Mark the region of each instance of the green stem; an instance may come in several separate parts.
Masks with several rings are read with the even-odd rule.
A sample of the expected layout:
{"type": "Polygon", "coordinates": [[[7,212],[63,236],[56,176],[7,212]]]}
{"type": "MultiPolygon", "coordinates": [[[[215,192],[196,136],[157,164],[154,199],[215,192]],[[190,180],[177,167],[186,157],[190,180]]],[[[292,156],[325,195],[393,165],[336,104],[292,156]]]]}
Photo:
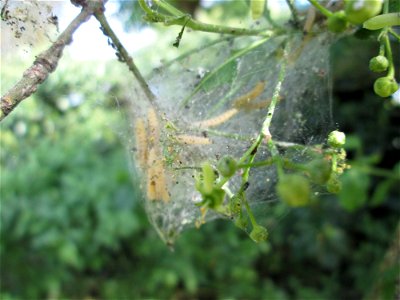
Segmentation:
{"type": "Polygon", "coordinates": [[[150,16],[156,14],[152,9],[148,6],[147,5],[145,1],[146,0],[139,0],[139,4],[140,6],[146,14],[150,16]]]}
{"type": "Polygon", "coordinates": [[[400,35],[399,35],[391,28],[388,29],[389,33],[390,33],[397,39],[400,41],[400,35]]]}
{"type": "Polygon", "coordinates": [[[186,14],[168,3],[162,0],[153,0],[154,3],[168,12],[174,16],[178,17],[186,14]]]}
{"type": "MultiPolygon", "coordinates": [[[[174,25],[178,25],[183,26],[187,21],[186,27],[192,29],[196,31],[200,31],[213,33],[228,34],[239,36],[243,35],[252,36],[272,36],[274,32],[270,30],[262,29],[256,29],[258,30],[243,28],[239,28],[231,27],[220,25],[209,24],[198,21],[191,18],[187,22],[188,15],[184,14],[182,11],[180,15],[177,13],[181,11],[175,9],[173,12],[174,16],[167,16],[152,10],[151,8],[147,6],[145,0],[139,0],[139,3],[142,9],[146,12],[148,20],[151,22],[163,22],[167,26],[174,25]]],[[[172,11],[170,6],[168,3],[168,11],[172,11]]],[[[166,4],[162,2],[158,2],[161,6],[166,4]]]]}
{"type": "Polygon", "coordinates": [[[294,0],[286,0],[286,2],[291,12],[293,19],[295,27],[297,28],[301,25],[300,24],[298,16],[297,11],[294,5],[294,0]]]}
{"type": "Polygon", "coordinates": [[[237,167],[238,169],[251,168],[257,167],[270,166],[276,162],[271,158],[264,161],[255,162],[249,163],[245,163],[237,165],[237,167]]]}
{"type": "Polygon", "coordinates": [[[387,31],[386,31],[383,36],[383,42],[385,46],[386,54],[386,56],[389,62],[388,72],[387,76],[393,78],[394,78],[395,72],[393,60],[393,57],[390,43],[387,31]]]}
{"type": "MultiPolygon", "coordinates": [[[[270,158],[278,164],[278,172],[282,172],[282,165],[280,156],[279,152],[273,142],[269,132],[269,127],[271,123],[275,108],[279,100],[281,87],[285,76],[287,52],[288,49],[286,47],[285,52],[284,59],[282,60],[280,72],[278,78],[278,82],[275,88],[271,102],[268,108],[267,115],[264,121],[260,132],[256,140],[252,145],[245,153],[239,161],[239,165],[243,165],[245,161],[248,166],[244,168],[242,179],[242,185],[241,190],[248,183],[249,179],[251,166],[254,162],[257,150],[261,143],[264,138],[269,138],[268,142],[268,146],[271,152],[272,158],[270,158]]],[[[245,206],[247,212],[253,227],[257,226],[257,223],[249,205],[245,197],[244,190],[241,193],[243,197],[241,197],[242,201],[245,206]]]]}
{"type": "Polygon", "coordinates": [[[320,4],[317,0],[308,0],[314,7],[318,9],[321,13],[327,17],[331,17],[333,14],[333,13],[320,4]]]}
{"type": "MultiPolygon", "coordinates": [[[[192,19],[188,22],[187,27],[197,31],[200,31],[213,33],[228,34],[239,36],[243,35],[264,36],[268,36],[268,37],[273,35],[273,31],[264,29],[256,29],[258,30],[243,28],[238,28],[219,25],[203,23],[192,19]]],[[[178,25],[183,25],[185,21],[180,21],[178,25]]]]}
{"type": "MultiPolygon", "coordinates": [[[[284,55],[284,59],[282,61],[277,85],[276,86],[270,103],[268,108],[267,115],[264,121],[260,132],[256,139],[247,151],[243,155],[237,164],[243,164],[247,159],[250,155],[255,155],[259,146],[264,138],[269,137],[271,141],[269,129],[275,109],[277,103],[278,103],[280,96],[280,92],[285,73],[286,67],[286,55],[284,55]]],[[[272,157],[275,158],[277,157],[277,148],[273,149],[272,157]]],[[[287,52],[287,50],[284,51],[287,52]]]]}
{"type": "Polygon", "coordinates": [[[380,47],[379,54],[380,56],[384,56],[385,54],[385,46],[381,44],[380,47]]]}
{"type": "Polygon", "coordinates": [[[331,164],[332,162],[331,167],[332,165],[331,169],[332,167],[332,173],[336,173],[337,169],[337,155],[338,154],[334,153],[332,155],[331,164]]]}
{"type": "Polygon", "coordinates": [[[283,81],[285,77],[286,69],[286,56],[288,49],[285,49],[285,53],[284,58],[282,61],[278,79],[278,83],[275,88],[274,93],[272,97],[271,102],[268,108],[267,115],[263,123],[261,131],[261,135],[268,140],[267,145],[271,153],[273,159],[275,159],[277,163],[278,174],[281,175],[283,174],[283,170],[279,152],[275,144],[274,143],[269,129],[271,124],[275,109],[280,97],[280,93],[283,81]]]}
{"type": "Polygon", "coordinates": [[[385,14],[389,13],[389,0],[385,0],[384,2],[383,9],[383,14],[385,14]]]}
{"type": "MultiPolygon", "coordinates": [[[[240,194],[243,196],[239,198],[241,198],[251,222],[253,227],[257,225],[256,219],[255,218],[252,212],[249,204],[246,198],[244,188],[248,183],[249,182],[250,168],[251,167],[247,167],[246,169],[245,167],[242,177],[242,181],[241,190],[240,194]]],[[[256,152],[252,153],[251,153],[249,158],[248,159],[248,163],[251,164],[253,163],[255,158],[256,152]]]]}
{"type": "Polygon", "coordinates": [[[253,213],[252,212],[249,204],[245,196],[245,193],[243,193],[242,198],[241,198],[244,205],[248,214],[250,221],[253,227],[253,228],[258,225],[253,213]]]}

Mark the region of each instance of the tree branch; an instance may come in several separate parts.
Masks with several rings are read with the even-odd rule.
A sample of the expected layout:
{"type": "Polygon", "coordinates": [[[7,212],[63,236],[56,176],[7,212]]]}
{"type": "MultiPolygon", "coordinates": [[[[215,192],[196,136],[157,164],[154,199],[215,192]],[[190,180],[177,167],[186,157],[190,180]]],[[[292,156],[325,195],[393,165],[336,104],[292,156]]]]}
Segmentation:
{"type": "Polygon", "coordinates": [[[101,29],[103,32],[103,34],[110,38],[112,43],[111,45],[117,52],[117,56],[120,61],[127,64],[128,68],[133,74],[136,79],[139,83],[146,96],[151,103],[155,100],[155,96],[151,91],[146,81],[134,63],[132,58],[122,44],[112,29],[107,20],[103,12],[98,10],[94,15],[101,25],[101,29]]]}
{"type": "Polygon", "coordinates": [[[21,79],[9,90],[1,97],[0,104],[0,122],[23,100],[27,98],[35,92],[40,84],[46,80],[49,74],[53,72],[57,67],[58,62],[62,56],[65,46],[71,43],[74,32],[84,23],[90,19],[91,15],[98,11],[102,11],[104,8],[102,0],[98,0],[94,1],[89,1],[81,4],[83,8],[79,15],[75,18],[53,44],[46,50],[37,56],[32,66],[25,70],[21,79]]]}

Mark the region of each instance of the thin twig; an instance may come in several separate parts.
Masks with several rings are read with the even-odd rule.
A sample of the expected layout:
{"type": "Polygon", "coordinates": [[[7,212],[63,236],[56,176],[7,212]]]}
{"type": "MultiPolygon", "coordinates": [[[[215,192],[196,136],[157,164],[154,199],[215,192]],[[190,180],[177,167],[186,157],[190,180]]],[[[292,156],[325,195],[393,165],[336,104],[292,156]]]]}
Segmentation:
{"type": "Polygon", "coordinates": [[[95,16],[101,25],[101,28],[104,34],[111,39],[112,42],[116,49],[119,60],[127,64],[129,69],[133,74],[138,81],[146,96],[150,102],[154,102],[155,98],[154,94],[151,91],[146,81],[134,63],[132,58],[122,44],[110,26],[103,12],[99,11],[100,12],[95,12],[95,16]]]}
{"type": "Polygon", "coordinates": [[[296,28],[299,28],[300,26],[300,22],[299,20],[297,11],[294,5],[294,0],[286,0],[288,6],[291,12],[293,19],[293,23],[296,28]]]}
{"type": "Polygon", "coordinates": [[[27,98],[35,92],[40,84],[46,80],[49,74],[53,72],[57,68],[58,62],[62,56],[65,46],[71,43],[74,32],[84,23],[89,20],[91,16],[94,12],[103,8],[103,0],[98,0],[96,1],[88,1],[88,4],[84,6],[82,10],[79,14],[68,26],[48,49],[38,55],[35,60],[32,66],[27,69],[23,74],[22,78],[9,90],[1,97],[0,106],[0,122],[22,101],[27,98]]]}
{"type": "MultiPolygon", "coordinates": [[[[198,31],[213,33],[228,34],[238,36],[264,36],[271,37],[275,32],[270,30],[264,29],[258,29],[238,28],[220,25],[210,24],[204,23],[196,20],[190,17],[189,20],[187,15],[185,13],[181,12],[181,15],[177,15],[180,11],[175,9],[176,10],[175,14],[171,16],[165,15],[151,9],[147,4],[145,0],[139,0],[140,5],[146,14],[146,18],[149,22],[158,23],[162,22],[165,26],[178,25],[182,26],[186,24],[186,27],[198,31]]],[[[165,3],[158,1],[157,3],[165,9],[165,3]]],[[[170,9],[167,11],[171,11],[170,9]]]]}

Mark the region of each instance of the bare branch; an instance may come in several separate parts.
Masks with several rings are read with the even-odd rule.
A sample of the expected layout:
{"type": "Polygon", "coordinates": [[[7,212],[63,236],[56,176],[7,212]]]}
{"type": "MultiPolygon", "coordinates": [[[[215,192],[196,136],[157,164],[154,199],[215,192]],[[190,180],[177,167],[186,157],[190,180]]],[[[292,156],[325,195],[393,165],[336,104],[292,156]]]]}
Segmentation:
{"type": "Polygon", "coordinates": [[[0,106],[0,121],[4,119],[20,102],[34,93],[37,89],[39,84],[43,83],[51,72],[55,70],[64,50],[65,46],[71,43],[74,32],[85,22],[89,20],[91,16],[97,11],[103,11],[104,9],[102,0],[96,1],[89,1],[83,5],[83,9],[79,14],[60,35],[56,41],[46,50],[37,56],[32,66],[25,70],[21,79],[8,91],[1,97],[0,106]]]}

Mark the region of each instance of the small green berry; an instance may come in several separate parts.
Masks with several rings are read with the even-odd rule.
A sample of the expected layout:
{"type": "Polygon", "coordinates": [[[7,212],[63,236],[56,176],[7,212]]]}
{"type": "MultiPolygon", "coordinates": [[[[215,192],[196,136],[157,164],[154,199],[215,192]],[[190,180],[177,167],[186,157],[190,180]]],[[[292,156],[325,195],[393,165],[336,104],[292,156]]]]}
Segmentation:
{"type": "Polygon", "coordinates": [[[221,175],[225,177],[230,177],[236,172],[237,168],[237,164],[235,159],[230,156],[224,156],[218,161],[217,168],[221,175]]]}
{"type": "Polygon", "coordinates": [[[268,236],[268,232],[266,228],[262,226],[258,225],[254,225],[253,229],[250,234],[250,237],[253,241],[257,243],[262,242],[267,240],[268,236]]]}
{"type": "Polygon", "coordinates": [[[290,174],[282,176],[276,186],[276,191],[281,200],[290,206],[296,207],[308,205],[310,201],[311,191],[310,185],[307,179],[301,175],[295,174],[290,174]]]}
{"type": "Polygon", "coordinates": [[[386,71],[389,65],[389,61],[388,60],[385,56],[381,55],[379,55],[377,56],[372,58],[369,63],[369,69],[372,71],[377,73],[386,71]]]}
{"type": "Polygon", "coordinates": [[[382,8],[382,0],[345,0],[345,9],[346,17],[348,21],[354,24],[361,24],[367,20],[377,15],[381,12],[382,8]]]}
{"type": "Polygon", "coordinates": [[[335,13],[332,16],[328,17],[327,22],[327,28],[332,32],[339,33],[344,31],[347,27],[348,23],[346,19],[346,16],[344,11],[339,11],[335,13]]]}
{"type": "Polygon", "coordinates": [[[333,131],[328,135],[328,139],[327,141],[329,146],[333,148],[342,148],[344,145],[346,141],[346,137],[344,133],[336,130],[334,131],[333,131]]]}
{"type": "Polygon", "coordinates": [[[374,91],[378,96],[383,97],[383,98],[388,97],[397,91],[399,87],[397,83],[394,78],[390,77],[381,77],[376,80],[374,84],[374,91]]]}

